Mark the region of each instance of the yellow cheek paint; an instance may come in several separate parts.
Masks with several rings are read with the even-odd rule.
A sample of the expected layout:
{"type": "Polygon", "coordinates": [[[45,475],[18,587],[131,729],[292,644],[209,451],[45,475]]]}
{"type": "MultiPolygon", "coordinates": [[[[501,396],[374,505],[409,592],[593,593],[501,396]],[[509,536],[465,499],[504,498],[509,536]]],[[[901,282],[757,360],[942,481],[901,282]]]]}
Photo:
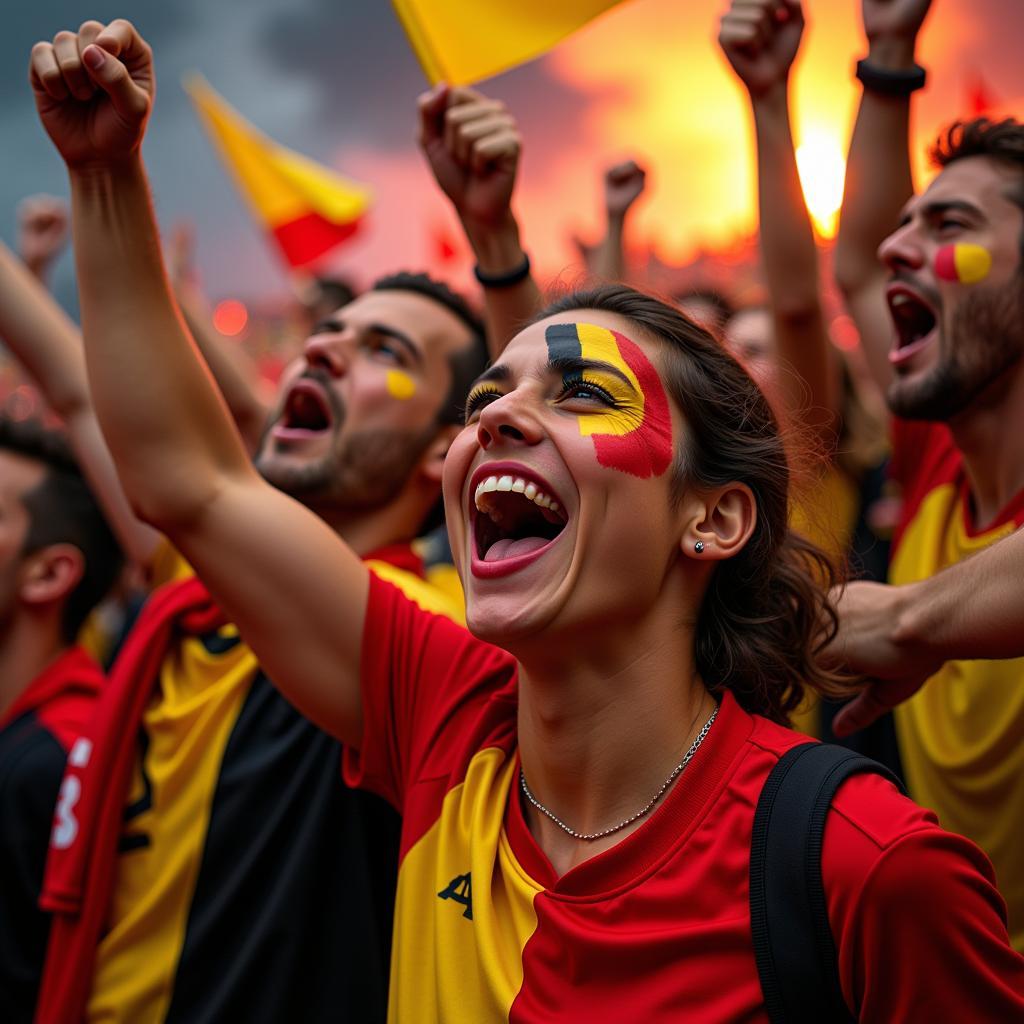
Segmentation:
{"type": "Polygon", "coordinates": [[[991,253],[985,247],[972,243],[958,243],[942,247],[935,255],[935,272],[940,279],[965,284],[977,284],[988,276],[992,263],[991,253]]]}
{"type": "Polygon", "coordinates": [[[416,385],[413,379],[402,370],[392,369],[387,371],[386,383],[389,394],[397,400],[409,400],[416,392],[416,385]]]}

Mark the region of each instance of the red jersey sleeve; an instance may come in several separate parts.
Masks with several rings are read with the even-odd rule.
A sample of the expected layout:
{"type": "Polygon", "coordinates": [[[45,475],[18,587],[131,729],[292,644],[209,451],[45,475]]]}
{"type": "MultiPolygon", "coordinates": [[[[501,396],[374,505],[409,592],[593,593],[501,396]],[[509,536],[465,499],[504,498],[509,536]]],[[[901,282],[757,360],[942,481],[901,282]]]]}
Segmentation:
{"type": "Polygon", "coordinates": [[[406,792],[417,779],[455,776],[481,744],[495,741],[497,732],[511,733],[515,720],[508,707],[515,704],[515,661],[509,654],[481,641],[446,617],[427,613],[391,585],[371,574],[362,652],[361,680],[364,725],[360,748],[345,750],[344,773],[347,784],[375,791],[403,812],[406,792]]]}
{"type": "Polygon", "coordinates": [[[941,1020],[991,1024],[1024,1019],[1024,959],[1009,946],[1005,905],[996,888],[992,867],[984,855],[971,841],[940,829],[933,814],[897,795],[894,786],[877,776],[853,778],[841,788],[825,828],[823,872],[844,997],[861,1024],[889,1024],[894,1021],[941,1020]],[[844,814],[853,804],[860,813],[844,814]]]}

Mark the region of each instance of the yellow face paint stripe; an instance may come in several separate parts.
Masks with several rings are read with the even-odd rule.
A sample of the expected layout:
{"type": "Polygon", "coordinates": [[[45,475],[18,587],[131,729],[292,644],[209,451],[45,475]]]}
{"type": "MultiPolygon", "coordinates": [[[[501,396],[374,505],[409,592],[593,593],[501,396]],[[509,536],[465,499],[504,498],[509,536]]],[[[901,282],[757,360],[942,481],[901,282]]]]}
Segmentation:
{"type": "Polygon", "coordinates": [[[409,400],[416,392],[416,385],[413,379],[404,371],[396,369],[388,369],[386,378],[386,382],[389,394],[399,400],[409,400]]]}
{"type": "Polygon", "coordinates": [[[614,366],[627,377],[634,390],[631,394],[616,381],[610,382],[610,387],[620,404],[620,408],[599,414],[582,416],[579,421],[581,435],[588,436],[599,434],[623,436],[638,428],[643,421],[644,405],[643,390],[635,374],[622,358],[614,336],[610,330],[589,324],[577,324],[582,359],[605,362],[614,366]]]}

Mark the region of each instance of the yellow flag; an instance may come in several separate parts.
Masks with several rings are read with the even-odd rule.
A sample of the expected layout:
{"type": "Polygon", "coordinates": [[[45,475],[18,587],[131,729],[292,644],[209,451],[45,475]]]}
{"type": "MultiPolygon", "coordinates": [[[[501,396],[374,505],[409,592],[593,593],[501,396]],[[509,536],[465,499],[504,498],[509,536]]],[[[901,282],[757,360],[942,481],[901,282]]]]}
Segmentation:
{"type": "Polygon", "coordinates": [[[291,267],[301,267],[313,262],[356,232],[372,197],[369,190],[308,158],[275,143],[256,129],[215,92],[200,75],[187,78],[184,84],[208,133],[256,217],[273,238],[291,267]]]}
{"type": "Polygon", "coordinates": [[[455,85],[469,84],[507,70],[544,53],[562,39],[622,0],[391,0],[428,78],[433,85],[442,81],[455,85]]]}

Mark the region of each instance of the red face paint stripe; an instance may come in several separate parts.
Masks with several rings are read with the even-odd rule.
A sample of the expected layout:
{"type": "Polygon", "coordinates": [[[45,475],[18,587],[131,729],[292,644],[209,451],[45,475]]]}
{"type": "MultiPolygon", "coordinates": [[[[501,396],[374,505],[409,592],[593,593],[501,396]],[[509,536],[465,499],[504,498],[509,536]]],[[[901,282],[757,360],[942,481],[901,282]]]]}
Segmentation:
{"type": "Polygon", "coordinates": [[[672,426],[668,402],[656,370],[637,345],[618,332],[612,332],[622,359],[637,378],[644,395],[644,421],[633,431],[622,436],[596,434],[592,436],[598,460],[602,465],[629,473],[640,478],[660,475],[667,469],[672,457],[672,426]]]}

